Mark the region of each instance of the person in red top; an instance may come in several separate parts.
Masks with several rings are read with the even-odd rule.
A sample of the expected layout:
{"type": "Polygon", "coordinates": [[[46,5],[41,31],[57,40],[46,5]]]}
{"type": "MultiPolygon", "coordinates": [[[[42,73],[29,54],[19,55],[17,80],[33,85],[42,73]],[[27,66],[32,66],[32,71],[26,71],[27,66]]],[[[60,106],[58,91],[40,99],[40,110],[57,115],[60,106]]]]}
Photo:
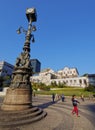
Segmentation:
{"type": "Polygon", "coordinates": [[[79,118],[78,111],[78,105],[76,104],[81,103],[76,99],[76,95],[73,95],[72,97],[72,101],[73,107],[72,114],[76,113],[76,114],[79,118]]]}

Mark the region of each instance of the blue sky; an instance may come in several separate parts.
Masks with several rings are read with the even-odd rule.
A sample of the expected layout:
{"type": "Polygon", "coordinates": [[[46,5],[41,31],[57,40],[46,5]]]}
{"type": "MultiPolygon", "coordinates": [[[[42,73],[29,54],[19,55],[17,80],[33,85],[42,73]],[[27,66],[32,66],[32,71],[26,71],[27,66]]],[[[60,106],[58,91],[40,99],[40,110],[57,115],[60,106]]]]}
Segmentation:
{"type": "Polygon", "coordinates": [[[41,67],[42,69],[46,68],[50,68],[56,71],[63,68],[67,66],[71,68],[76,67],[78,70],[80,75],[83,75],[85,73],[95,73],[95,18],[95,0],[20,0],[22,1],[14,0],[1,0],[0,5],[0,56],[0,60],[4,60],[14,65],[16,60],[16,59],[22,51],[25,39],[25,35],[24,34],[18,35],[16,32],[19,26],[23,26],[25,30],[26,28],[27,30],[28,22],[25,14],[26,8],[28,8],[35,7],[37,11],[37,22],[32,23],[37,26],[37,31],[33,33],[35,36],[35,43],[31,44],[31,58],[37,58],[41,63],[41,67]]]}

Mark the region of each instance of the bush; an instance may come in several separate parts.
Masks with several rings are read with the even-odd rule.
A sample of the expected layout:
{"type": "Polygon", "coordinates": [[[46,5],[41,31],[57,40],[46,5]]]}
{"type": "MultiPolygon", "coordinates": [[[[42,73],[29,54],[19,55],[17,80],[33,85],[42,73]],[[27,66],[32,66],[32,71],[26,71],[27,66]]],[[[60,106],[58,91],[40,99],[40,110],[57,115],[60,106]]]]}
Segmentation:
{"type": "Polygon", "coordinates": [[[58,82],[57,84],[55,80],[54,82],[51,82],[51,88],[62,88],[66,87],[65,82],[64,83],[58,82]]]}
{"type": "Polygon", "coordinates": [[[90,84],[90,85],[83,90],[90,92],[94,92],[95,90],[95,86],[94,86],[90,84]]]}
{"type": "Polygon", "coordinates": [[[50,90],[50,86],[47,86],[43,83],[32,83],[32,88],[37,91],[38,89],[42,90],[46,90],[46,91],[50,90]]]}

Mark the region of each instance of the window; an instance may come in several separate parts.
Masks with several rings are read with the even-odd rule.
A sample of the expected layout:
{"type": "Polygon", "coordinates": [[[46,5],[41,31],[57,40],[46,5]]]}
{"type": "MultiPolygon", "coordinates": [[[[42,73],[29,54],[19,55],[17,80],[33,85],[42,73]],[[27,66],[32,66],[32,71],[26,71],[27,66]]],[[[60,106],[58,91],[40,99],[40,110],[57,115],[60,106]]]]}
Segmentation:
{"type": "Polygon", "coordinates": [[[76,80],[74,80],[74,83],[76,83],[76,80]]]}

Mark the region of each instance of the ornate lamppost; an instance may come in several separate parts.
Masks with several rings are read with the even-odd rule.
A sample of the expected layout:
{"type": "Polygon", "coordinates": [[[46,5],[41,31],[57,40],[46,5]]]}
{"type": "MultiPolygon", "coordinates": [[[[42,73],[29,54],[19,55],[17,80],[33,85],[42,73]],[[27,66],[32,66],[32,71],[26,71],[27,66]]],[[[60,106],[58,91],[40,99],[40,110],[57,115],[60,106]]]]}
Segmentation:
{"type": "Polygon", "coordinates": [[[23,53],[22,51],[19,57],[17,57],[12,76],[12,80],[10,86],[7,91],[5,98],[1,107],[2,110],[24,110],[30,108],[32,105],[32,87],[30,81],[30,77],[32,74],[32,69],[30,59],[30,45],[31,39],[33,43],[34,41],[34,36],[31,32],[36,30],[36,27],[32,25],[32,22],[36,22],[37,18],[36,13],[36,9],[34,8],[29,8],[27,9],[26,10],[26,16],[28,20],[28,27],[27,31],[25,30],[21,27],[16,31],[19,33],[22,31],[25,33],[25,41],[23,49],[23,53]]]}

